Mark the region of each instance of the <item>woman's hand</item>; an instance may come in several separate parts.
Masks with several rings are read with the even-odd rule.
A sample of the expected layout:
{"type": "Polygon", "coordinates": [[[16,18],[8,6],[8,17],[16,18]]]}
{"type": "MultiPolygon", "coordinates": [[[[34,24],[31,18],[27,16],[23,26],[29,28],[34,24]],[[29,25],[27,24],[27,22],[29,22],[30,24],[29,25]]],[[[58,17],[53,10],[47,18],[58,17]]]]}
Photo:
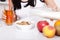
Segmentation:
{"type": "Polygon", "coordinates": [[[6,21],[6,15],[4,13],[2,16],[2,20],[5,21],[6,21]]]}
{"type": "MultiPolygon", "coordinates": [[[[17,19],[17,16],[15,12],[13,12],[12,16],[13,14],[13,21],[14,23],[17,19]]],[[[2,20],[5,21],[6,21],[6,17],[7,18],[5,11],[2,16],[2,20]]]]}
{"type": "Polygon", "coordinates": [[[54,1],[55,0],[44,0],[47,6],[48,7],[53,9],[51,10],[58,11],[60,10],[60,9],[59,9],[54,1]]]}

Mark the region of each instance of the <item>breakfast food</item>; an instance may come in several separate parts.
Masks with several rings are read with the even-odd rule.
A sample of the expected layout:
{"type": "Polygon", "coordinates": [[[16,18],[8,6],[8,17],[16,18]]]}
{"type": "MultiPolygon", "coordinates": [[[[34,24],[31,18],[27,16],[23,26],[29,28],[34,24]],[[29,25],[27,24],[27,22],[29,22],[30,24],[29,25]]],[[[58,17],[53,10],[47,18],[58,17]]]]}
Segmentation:
{"type": "Polygon", "coordinates": [[[43,27],[47,25],[48,25],[50,24],[46,21],[39,21],[37,24],[38,29],[41,33],[43,28],[43,27]]]}
{"type": "Polygon", "coordinates": [[[28,20],[26,19],[21,19],[23,20],[19,20],[15,22],[15,26],[19,29],[23,31],[30,30],[34,28],[34,22],[29,19],[28,20]]]}
{"type": "Polygon", "coordinates": [[[54,25],[54,26],[56,30],[56,35],[60,36],[60,20],[57,20],[54,25]]]}
{"type": "Polygon", "coordinates": [[[43,30],[43,35],[47,37],[47,38],[51,38],[55,36],[56,31],[54,27],[50,26],[49,27],[48,25],[44,27],[43,30]]]}
{"type": "Polygon", "coordinates": [[[13,22],[13,11],[11,10],[6,10],[6,23],[7,25],[11,25],[13,22]]]}
{"type": "Polygon", "coordinates": [[[30,23],[26,21],[21,21],[23,22],[19,22],[16,24],[23,25],[30,25],[30,23]]]}
{"type": "Polygon", "coordinates": [[[11,10],[4,10],[2,17],[3,21],[8,25],[10,25],[17,20],[17,17],[15,13],[11,10]]]}

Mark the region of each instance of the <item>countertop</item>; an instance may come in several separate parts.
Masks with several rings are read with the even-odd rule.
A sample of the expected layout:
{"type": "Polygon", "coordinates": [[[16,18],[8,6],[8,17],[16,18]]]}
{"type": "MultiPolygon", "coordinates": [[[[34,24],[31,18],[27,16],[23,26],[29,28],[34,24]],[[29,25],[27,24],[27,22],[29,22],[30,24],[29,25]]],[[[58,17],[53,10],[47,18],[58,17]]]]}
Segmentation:
{"type": "Polygon", "coordinates": [[[21,30],[17,28],[16,28],[14,24],[11,26],[7,26],[1,19],[0,21],[0,25],[1,23],[0,28],[0,40],[59,40],[60,38],[60,37],[56,36],[52,38],[47,38],[44,36],[43,35],[43,34],[38,31],[37,26],[36,26],[38,21],[43,20],[45,20],[49,22],[50,24],[50,25],[54,26],[53,25],[56,20],[52,21],[48,20],[50,19],[43,18],[36,16],[30,16],[32,17],[27,17],[30,19],[35,22],[35,24],[34,28],[33,28],[29,30],[21,30]]]}

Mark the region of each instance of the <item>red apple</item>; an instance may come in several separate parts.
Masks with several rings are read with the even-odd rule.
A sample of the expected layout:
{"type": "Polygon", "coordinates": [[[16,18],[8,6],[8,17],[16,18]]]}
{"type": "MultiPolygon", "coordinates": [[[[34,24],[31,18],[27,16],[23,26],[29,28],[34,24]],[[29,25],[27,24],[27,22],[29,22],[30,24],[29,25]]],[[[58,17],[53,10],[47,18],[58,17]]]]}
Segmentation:
{"type": "Polygon", "coordinates": [[[39,21],[37,24],[38,29],[41,33],[43,28],[43,27],[47,25],[48,25],[50,24],[46,21],[39,21]]]}

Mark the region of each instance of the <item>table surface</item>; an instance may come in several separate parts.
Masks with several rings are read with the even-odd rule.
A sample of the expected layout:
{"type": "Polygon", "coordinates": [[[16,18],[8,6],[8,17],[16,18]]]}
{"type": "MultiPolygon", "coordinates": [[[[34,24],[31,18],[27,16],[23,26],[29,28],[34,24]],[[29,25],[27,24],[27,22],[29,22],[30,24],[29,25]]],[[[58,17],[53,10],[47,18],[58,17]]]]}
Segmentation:
{"type": "Polygon", "coordinates": [[[43,18],[36,16],[30,16],[32,17],[27,17],[30,19],[35,22],[35,24],[34,28],[33,28],[29,30],[21,30],[17,28],[16,28],[14,24],[11,26],[7,26],[4,22],[0,20],[0,25],[1,23],[0,28],[0,40],[59,40],[60,38],[60,37],[56,36],[52,38],[47,38],[44,36],[43,35],[43,34],[39,32],[36,25],[39,20],[47,20],[50,24],[50,25],[54,26],[53,25],[56,20],[52,21],[51,21],[48,19],[43,18]]]}
{"type": "MultiPolygon", "coordinates": [[[[1,19],[0,21],[0,25],[1,23],[0,28],[0,40],[59,40],[60,38],[60,37],[56,36],[52,38],[47,38],[44,36],[43,35],[43,34],[38,31],[37,26],[36,26],[38,21],[43,20],[45,20],[49,22],[51,26],[52,25],[53,27],[53,25],[56,20],[52,21],[49,20],[51,19],[42,18],[38,16],[32,16],[28,17],[28,18],[35,22],[35,24],[34,28],[33,28],[30,30],[25,31],[27,30],[21,30],[17,28],[16,27],[14,24],[11,26],[7,26],[1,19]]],[[[1,3],[1,2],[0,1],[0,3],[1,3]]]]}

